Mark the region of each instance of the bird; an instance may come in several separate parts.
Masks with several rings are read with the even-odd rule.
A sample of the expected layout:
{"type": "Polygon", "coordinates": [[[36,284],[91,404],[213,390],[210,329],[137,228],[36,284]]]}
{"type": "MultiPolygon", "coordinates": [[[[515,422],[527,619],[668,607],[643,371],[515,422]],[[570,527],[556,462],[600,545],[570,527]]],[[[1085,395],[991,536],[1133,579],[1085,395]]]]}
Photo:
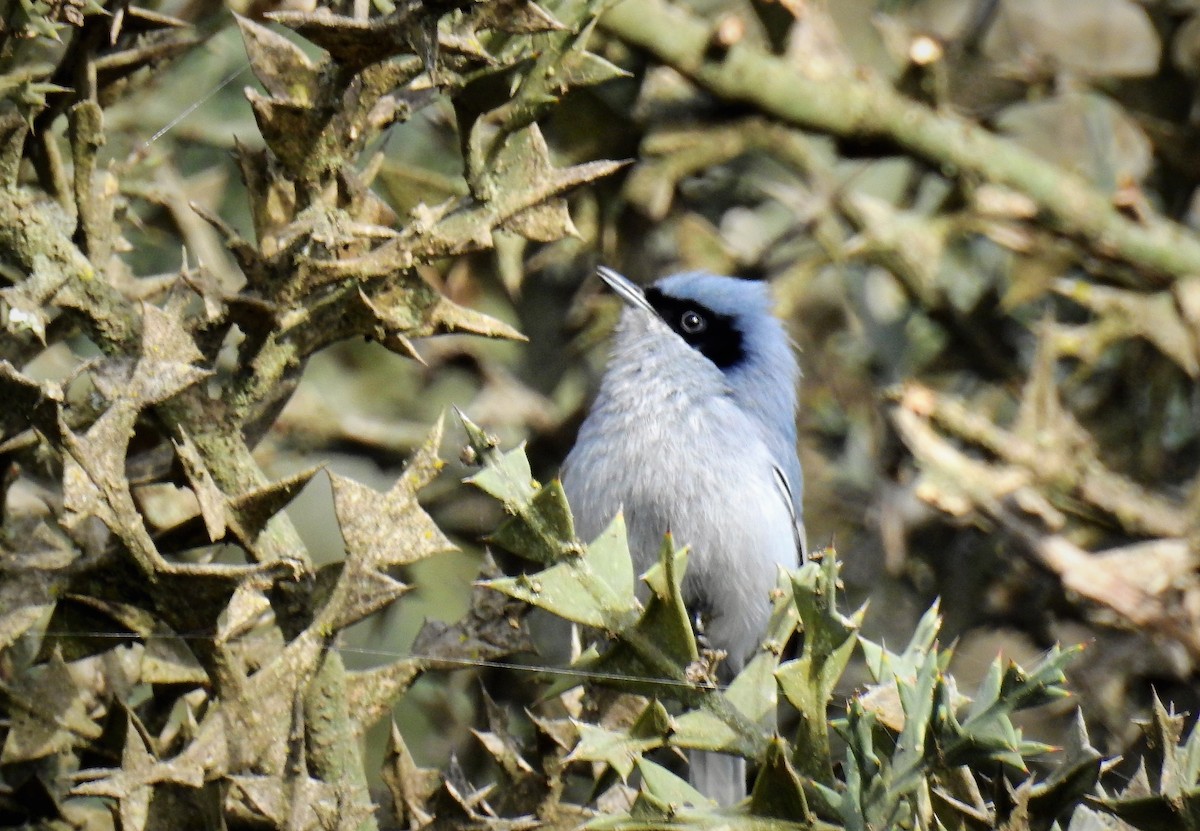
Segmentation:
{"type": "MultiPolygon", "coordinates": [[[[692,552],[682,586],[684,601],[701,622],[709,645],[726,654],[718,678],[726,682],[742,670],[766,633],[778,567],[795,568],[808,557],[801,504],[804,481],[797,453],[796,414],[800,373],[792,341],[774,311],[766,283],[691,271],[661,278],[645,289],[603,265],[597,274],[624,303],[597,394],[559,473],[579,538],[594,540],[622,511],[634,565],[642,572],[656,563],[665,533],[692,552]]],[[[745,760],[727,755],[693,750],[688,761],[692,786],[721,805],[732,805],[746,795],[745,760]]]]}

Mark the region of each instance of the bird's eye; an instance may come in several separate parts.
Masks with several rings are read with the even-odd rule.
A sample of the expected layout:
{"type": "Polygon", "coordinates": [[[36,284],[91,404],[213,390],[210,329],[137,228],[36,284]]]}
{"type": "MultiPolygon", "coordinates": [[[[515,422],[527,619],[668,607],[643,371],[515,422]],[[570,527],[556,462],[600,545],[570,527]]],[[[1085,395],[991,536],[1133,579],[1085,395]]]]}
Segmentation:
{"type": "Polygon", "coordinates": [[[684,333],[692,335],[698,334],[704,331],[707,327],[707,321],[703,316],[692,310],[688,310],[683,313],[680,319],[680,327],[684,333]]]}

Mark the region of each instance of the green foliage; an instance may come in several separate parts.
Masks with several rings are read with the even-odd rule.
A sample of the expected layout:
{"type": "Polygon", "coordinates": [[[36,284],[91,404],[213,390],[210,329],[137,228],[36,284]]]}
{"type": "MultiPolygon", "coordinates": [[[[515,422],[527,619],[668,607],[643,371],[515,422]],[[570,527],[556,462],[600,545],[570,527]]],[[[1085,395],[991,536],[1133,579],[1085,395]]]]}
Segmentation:
{"type": "Polygon", "coordinates": [[[1155,697],[1152,718],[1141,726],[1147,740],[1147,751],[1131,780],[1116,794],[1092,799],[1093,803],[1111,812],[1138,829],[1174,827],[1189,830],[1200,826],[1200,732],[1193,727],[1184,739],[1184,717],[1170,711],[1155,697]]]}
{"type": "MultiPolygon", "coordinates": [[[[660,563],[644,576],[649,600],[644,607],[636,599],[621,518],[590,545],[561,536],[571,525],[557,520],[558,503],[530,481],[521,449],[501,453],[479,428],[463,417],[473,454],[484,468],[469,479],[546,537],[530,543],[530,560],[544,569],[483,584],[571,622],[603,631],[605,638],[574,661],[588,689],[612,688],[638,697],[622,727],[573,719],[577,740],[562,763],[594,763],[609,767],[621,782],[638,785],[625,815],[612,814],[588,824],[594,828],[689,827],[875,829],[906,828],[1050,828],[1089,801],[1124,817],[1154,810],[1147,799],[1105,799],[1099,785],[1102,756],[1089,745],[1083,722],[1077,719],[1070,744],[1047,772],[1031,775],[1028,761],[1054,749],[1024,738],[1012,719],[1020,711],[1053,703],[1067,695],[1063,669],[1076,650],[1052,649],[1030,670],[996,658],[973,697],[962,694],[947,670],[951,655],[936,642],[941,623],[936,605],[925,614],[907,646],[898,654],[858,634],[866,608],[847,618],[838,608],[839,562],[832,548],[781,580],[770,631],[748,666],[724,690],[711,686],[696,653],[657,648],[673,639],[673,625],[688,626],[686,614],[662,620],[653,610],[679,594],[683,553],[674,553],[667,538],[660,563]],[[722,811],[660,764],[662,748],[715,750],[742,754],[760,765],[749,801],[722,811]],[[836,691],[856,645],[875,683],[841,701],[836,691]],[[794,742],[777,735],[778,690],[796,710],[798,729],[794,742]],[[549,565],[540,556],[552,543],[573,553],[549,565]],[[797,630],[802,638],[797,658],[781,661],[788,641],[797,630]],[[845,707],[845,716],[829,720],[833,707],[845,707]]],[[[1157,743],[1163,747],[1158,810],[1174,804],[1169,782],[1196,780],[1191,742],[1176,751],[1180,722],[1169,720],[1159,707],[1157,743]]],[[[1160,816],[1145,828],[1173,827],[1160,816]]]]}

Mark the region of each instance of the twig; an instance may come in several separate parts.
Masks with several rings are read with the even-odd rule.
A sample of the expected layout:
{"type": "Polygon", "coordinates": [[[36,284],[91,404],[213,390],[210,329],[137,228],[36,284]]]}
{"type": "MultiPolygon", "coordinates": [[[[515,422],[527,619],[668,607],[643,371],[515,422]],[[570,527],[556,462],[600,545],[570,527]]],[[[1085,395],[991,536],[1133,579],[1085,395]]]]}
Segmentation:
{"type": "Polygon", "coordinates": [[[1086,551],[1058,533],[1047,532],[1045,525],[1030,517],[1037,513],[1045,522],[1049,505],[1033,485],[1029,473],[1009,466],[993,465],[971,458],[935,431],[927,416],[902,405],[893,411],[893,421],[905,442],[931,478],[920,489],[922,498],[938,507],[960,515],[974,509],[995,521],[1024,544],[1034,559],[1059,577],[1064,588],[1113,612],[1122,628],[1151,632],[1179,643],[1194,660],[1200,660],[1200,633],[1165,602],[1164,597],[1116,573],[1100,556],[1086,551]]]}

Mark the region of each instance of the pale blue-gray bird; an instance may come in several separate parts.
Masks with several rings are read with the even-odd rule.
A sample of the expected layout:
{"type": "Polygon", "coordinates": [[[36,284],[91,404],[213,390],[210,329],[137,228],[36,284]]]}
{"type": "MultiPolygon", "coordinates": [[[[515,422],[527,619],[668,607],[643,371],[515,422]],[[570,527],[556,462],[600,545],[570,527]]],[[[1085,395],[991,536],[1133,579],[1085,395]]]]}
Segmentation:
{"type": "MultiPolygon", "coordinates": [[[[562,480],[580,538],[591,541],[623,510],[634,564],[641,571],[656,563],[664,534],[670,530],[676,544],[692,549],[683,585],[684,600],[700,619],[710,646],[725,652],[725,680],[741,670],[765,636],[778,567],[795,568],[807,553],[801,508],[802,476],[796,449],[796,414],[799,373],[792,343],[773,312],[766,284],[703,273],[685,273],[663,278],[644,290],[613,270],[601,267],[598,274],[626,304],[615,332],[610,357],[596,399],[562,468],[562,480]]],[[[689,777],[698,790],[726,806],[746,796],[745,760],[721,754],[692,752],[689,777]]]]}

